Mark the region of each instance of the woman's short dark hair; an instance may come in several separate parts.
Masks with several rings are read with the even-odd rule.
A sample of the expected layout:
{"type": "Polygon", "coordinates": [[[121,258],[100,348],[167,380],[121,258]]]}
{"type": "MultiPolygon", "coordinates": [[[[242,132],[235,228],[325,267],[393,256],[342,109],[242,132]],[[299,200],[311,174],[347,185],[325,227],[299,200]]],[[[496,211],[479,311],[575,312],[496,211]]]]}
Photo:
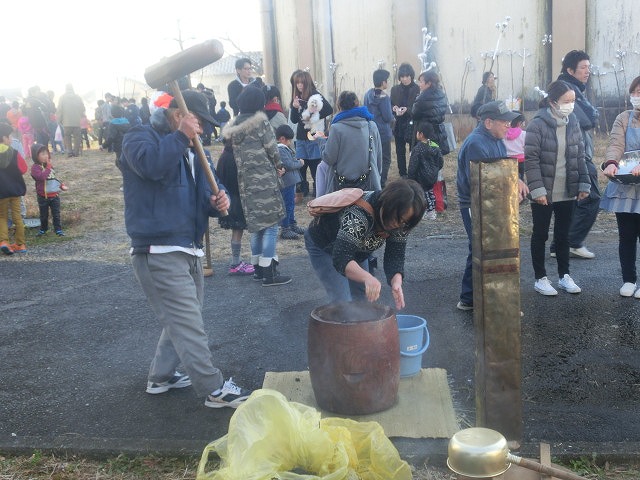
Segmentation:
{"type": "Polygon", "coordinates": [[[411,218],[406,222],[408,231],[416,226],[422,218],[426,209],[426,202],[424,190],[416,181],[408,179],[398,179],[388,183],[382,191],[380,195],[376,206],[380,216],[380,219],[385,226],[394,222],[399,222],[407,211],[414,209],[411,218]]]}
{"type": "Polygon", "coordinates": [[[421,79],[426,83],[430,83],[431,85],[430,89],[431,88],[439,88],[440,86],[440,78],[438,74],[433,70],[428,70],[430,71],[425,71],[421,73],[420,72],[419,78],[423,78],[421,79]]]}
{"type": "Polygon", "coordinates": [[[633,79],[629,87],[629,93],[633,93],[640,84],[640,76],[638,76],[633,79]]]}
{"type": "Polygon", "coordinates": [[[559,98],[572,88],[569,84],[561,80],[557,80],[552,82],[548,85],[546,90],[547,96],[540,101],[539,106],[541,108],[549,106],[552,103],[557,102],[559,98]]]}
{"type": "Polygon", "coordinates": [[[349,110],[358,106],[359,104],[358,97],[354,92],[350,91],[344,91],[340,93],[338,100],[338,105],[341,111],[349,110]]]}
{"type": "Polygon", "coordinates": [[[482,78],[482,84],[486,84],[490,76],[494,76],[494,73],[491,71],[486,71],[488,72],[484,72],[482,78]]]}
{"type": "Polygon", "coordinates": [[[405,76],[409,76],[411,77],[411,81],[414,81],[415,75],[415,71],[412,66],[408,63],[403,63],[399,66],[398,71],[398,79],[405,76]]]}

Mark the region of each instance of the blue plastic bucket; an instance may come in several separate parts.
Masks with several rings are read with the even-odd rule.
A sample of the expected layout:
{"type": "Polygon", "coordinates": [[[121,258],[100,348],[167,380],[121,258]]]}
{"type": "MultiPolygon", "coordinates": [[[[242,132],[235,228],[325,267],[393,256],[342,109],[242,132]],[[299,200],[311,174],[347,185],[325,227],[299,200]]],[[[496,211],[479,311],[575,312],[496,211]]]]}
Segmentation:
{"type": "Polygon", "coordinates": [[[400,378],[407,378],[415,375],[420,372],[422,361],[422,356],[429,347],[430,338],[426,320],[420,317],[412,315],[400,315],[396,315],[399,332],[400,354],[400,378]]]}

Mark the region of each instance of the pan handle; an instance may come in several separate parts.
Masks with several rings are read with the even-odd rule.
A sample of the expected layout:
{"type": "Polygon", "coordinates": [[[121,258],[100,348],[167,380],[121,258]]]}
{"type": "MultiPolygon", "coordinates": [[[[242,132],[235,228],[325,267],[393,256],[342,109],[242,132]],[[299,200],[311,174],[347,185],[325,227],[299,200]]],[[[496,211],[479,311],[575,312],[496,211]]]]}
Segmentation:
{"type": "Polygon", "coordinates": [[[536,471],[543,474],[563,480],[589,480],[584,477],[578,475],[571,472],[564,471],[557,468],[541,464],[531,460],[516,456],[508,452],[507,457],[507,461],[528,469],[536,471]]]}

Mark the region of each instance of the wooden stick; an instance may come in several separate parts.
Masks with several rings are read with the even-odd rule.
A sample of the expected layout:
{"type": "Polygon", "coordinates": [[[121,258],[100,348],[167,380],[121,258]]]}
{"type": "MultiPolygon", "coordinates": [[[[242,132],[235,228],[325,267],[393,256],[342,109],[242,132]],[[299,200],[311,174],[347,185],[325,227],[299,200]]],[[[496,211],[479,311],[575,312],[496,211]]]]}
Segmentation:
{"type": "MultiPolygon", "coordinates": [[[[195,149],[203,170],[206,174],[207,180],[215,195],[219,194],[219,189],[206,157],[203,147],[198,134],[193,138],[193,142],[195,149]]],[[[179,109],[182,114],[185,115],[189,113],[186,103],[178,84],[177,80],[172,80],[169,84],[176,100],[179,109]]],[[[223,216],[227,216],[229,213],[225,210],[219,212],[223,216]]]]}
{"type": "Polygon", "coordinates": [[[203,269],[203,275],[206,277],[213,276],[214,272],[212,265],[210,246],[210,236],[209,225],[207,221],[207,228],[205,232],[205,253],[206,263],[203,269]]]}

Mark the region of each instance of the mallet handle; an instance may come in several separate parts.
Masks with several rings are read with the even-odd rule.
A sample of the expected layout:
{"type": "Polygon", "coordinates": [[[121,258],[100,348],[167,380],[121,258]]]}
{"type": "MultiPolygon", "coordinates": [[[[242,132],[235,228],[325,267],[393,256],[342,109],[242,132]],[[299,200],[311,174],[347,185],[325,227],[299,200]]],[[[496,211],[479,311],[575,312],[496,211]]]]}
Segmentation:
{"type": "MultiPolygon", "coordinates": [[[[219,189],[212,171],[206,157],[199,135],[195,135],[193,142],[195,149],[203,170],[206,174],[207,180],[215,195],[219,194],[219,189]]],[[[189,112],[185,101],[177,81],[173,79],[169,84],[180,111],[183,115],[187,115],[189,112]]],[[[227,216],[228,212],[225,210],[219,212],[223,216],[227,216]]]]}

